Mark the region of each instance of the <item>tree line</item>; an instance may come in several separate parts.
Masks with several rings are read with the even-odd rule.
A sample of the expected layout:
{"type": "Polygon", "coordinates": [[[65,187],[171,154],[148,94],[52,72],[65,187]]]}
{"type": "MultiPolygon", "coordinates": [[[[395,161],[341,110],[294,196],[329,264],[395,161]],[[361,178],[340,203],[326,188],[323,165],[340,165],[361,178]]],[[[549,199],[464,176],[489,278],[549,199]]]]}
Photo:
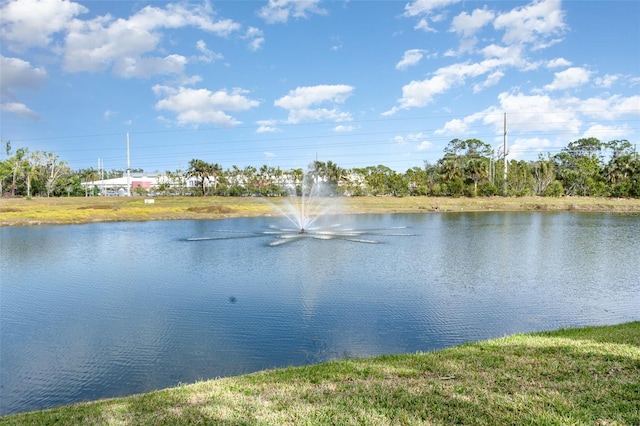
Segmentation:
{"type": "MultiPolygon", "coordinates": [[[[416,166],[401,174],[383,165],[345,169],[330,161],[314,161],[309,170],[283,170],[265,165],[259,168],[251,166],[223,169],[219,164],[201,159],[193,159],[186,170],[166,171],[152,191],[160,195],[280,196],[288,194],[286,186],[297,185],[299,190],[305,174],[312,174],[314,179],[330,185],[336,195],[361,196],[438,196],[467,197],[500,195],[511,196],[571,196],[640,197],[640,164],[635,147],[627,140],[615,140],[603,142],[596,138],[582,138],[570,143],[557,154],[540,154],[535,161],[508,160],[506,166],[504,153],[495,153],[489,144],[477,139],[452,139],[445,148],[443,157],[434,163],[425,161],[422,167],[416,166]]],[[[123,170],[99,171],[92,168],[73,170],[53,152],[31,151],[25,147],[13,151],[10,142],[5,142],[5,150],[7,158],[0,163],[0,192],[5,196],[86,196],[100,194],[97,185],[89,184],[99,180],[123,176],[123,170]]],[[[149,190],[139,187],[133,191],[144,195],[149,190]]]]}

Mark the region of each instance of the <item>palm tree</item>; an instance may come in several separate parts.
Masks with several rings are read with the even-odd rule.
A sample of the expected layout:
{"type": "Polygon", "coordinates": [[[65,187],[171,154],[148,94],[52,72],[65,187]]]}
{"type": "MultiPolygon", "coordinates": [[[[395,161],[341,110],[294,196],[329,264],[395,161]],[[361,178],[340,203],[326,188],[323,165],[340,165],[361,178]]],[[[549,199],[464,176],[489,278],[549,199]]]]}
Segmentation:
{"type": "Polygon", "coordinates": [[[206,195],[206,184],[210,177],[214,172],[211,164],[199,159],[192,159],[189,163],[189,168],[187,172],[187,176],[191,177],[195,177],[199,180],[201,188],[201,192],[203,196],[206,195]]]}
{"type": "Polygon", "coordinates": [[[477,195],[477,190],[478,182],[483,179],[488,177],[488,170],[487,163],[484,159],[478,158],[473,158],[468,161],[466,165],[465,170],[470,179],[474,182],[474,195],[477,195]]]}

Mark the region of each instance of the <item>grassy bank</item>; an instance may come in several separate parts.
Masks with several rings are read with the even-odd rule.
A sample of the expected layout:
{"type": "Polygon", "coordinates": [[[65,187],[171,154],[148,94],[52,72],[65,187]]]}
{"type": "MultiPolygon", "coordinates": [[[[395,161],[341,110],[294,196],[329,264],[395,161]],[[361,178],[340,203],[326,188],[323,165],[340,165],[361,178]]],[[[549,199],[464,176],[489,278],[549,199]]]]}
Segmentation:
{"type": "Polygon", "coordinates": [[[0,425],[74,424],[216,424],[239,425],[359,424],[374,425],[423,424],[472,424],[477,425],[536,424],[640,425],[640,321],[615,326],[593,327],[514,336],[464,345],[436,352],[386,356],[367,359],[340,360],[317,365],[273,370],[243,376],[207,381],[135,396],[79,404],[0,418],[0,425]]]}
{"type": "MultiPolygon", "coordinates": [[[[213,219],[217,218],[263,216],[276,214],[270,203],[283,203],[281,198],[269,198],[267,203],[263,198],[247,197],[156,197],[153,204],[145,204],[144,197],[81,197],[69,198],[0,199],[0,226],[23,225],[84,223],[92,222],[191,219],[213,219]]],[[[576,197],[548,198],[532,197],[506,198],[502,197],[454,198],[414,197],[340,197],[341,211],[348,213],[412,213],[466,211],[596,211],[640,213],[640,199],[619,199],[576,197]]]]}

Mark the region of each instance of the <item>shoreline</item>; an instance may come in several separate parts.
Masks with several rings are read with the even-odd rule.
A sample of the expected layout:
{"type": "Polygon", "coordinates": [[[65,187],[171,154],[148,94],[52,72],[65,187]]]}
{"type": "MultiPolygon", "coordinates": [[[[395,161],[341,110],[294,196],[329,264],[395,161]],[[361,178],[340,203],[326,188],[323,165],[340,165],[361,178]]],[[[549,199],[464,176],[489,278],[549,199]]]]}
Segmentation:
{"type": "Polygon", "coordinates": [[[143,424],[412,424],[639,424],[640,414],[637,393],[637,368],[640,357],[640,321],[614,325],[581,327],[512,335],[496,339],[468,343],[437,351],[337,360],[305,366],[265,370],[245,375],[201,381],[146,393],[61,406],[52,408],[0,416],[0,425],[58,424],[62,425],[143,424]]]}
{"type": "MultiPolygon", "coordinates": [[[[0,226],[26,226],[60,224],[76,224],[104,222],[206,219],[215,219],[281,215],[274,206],[281,206],[288,198],[232,197],[85,197],[63,198],[10,198],[0,199],[0,226]]],[[[430,197],[336,197],[331,200],[338,205],[336,212],[343,214],[431,213],[504,211],[513,212],[546,211],[601,212],[640,214],[640,199],[601,198],[597,197],[561,197],[557,198],[528,196],[524,197],[487,197],[465,198],[430,197]]]]}

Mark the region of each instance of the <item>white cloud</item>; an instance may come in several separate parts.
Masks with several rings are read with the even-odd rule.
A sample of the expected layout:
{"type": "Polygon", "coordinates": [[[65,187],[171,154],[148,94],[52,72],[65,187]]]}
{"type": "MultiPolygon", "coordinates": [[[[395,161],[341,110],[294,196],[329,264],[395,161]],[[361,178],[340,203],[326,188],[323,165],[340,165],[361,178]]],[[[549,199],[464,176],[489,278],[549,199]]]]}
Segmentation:
{"type": "Polygon", "coordinates": [[[394,142],[400,145],[407,145],[411,143],[417,143],[415,150],[420,151],[426,150],[432,147],[432,143],[425,139],[426,137],[422,132],[418,132],[420,133],[409,134],[405,136],[399,135],[395,136],[393,139],[394,142]]]}
{"type": "Polygon", "coordinates": [[[519,66],[522,67],[527,65],[522,59],[522,48],[516,45],[506,46],[502,46],[491,44],[481,49],[480,51],[486,59],[500,59],[515,66],[519,66]]]}
{"type": "Polygon", "coordinates": [[[414,29],[419,30],[421,30],[425,32],[437,32],[436,30],[431,27],[430,28],[429,21],[425,18],[421,18],[418,22],[414,27],[414,29]]]}
{"type": "Polygon", "coordinates": [[[472,92],[477,93],[485,89],[485,88],[493,86],[499,83],[499,82],[505,74],[501,71],[495,71],[488,76],[485,81],[480,84],[475,84],[472,92]]]}
{"type": "Polygon", "coordinates": [[[27,118],[36,120],[39,119],[39,115],[34,111],[29,108],[23,103],[11,102],[6,103],[0,103],[0,109],[1,111],[10,113],[27,118]]]}
{"type": "Polygon", "coordinates": [[[269,133],[278,131],[277,125],[277,121],[275,120],[259,120],[258,122],[257,120],[258,128],[256,129],[256,133],[269,133]]]}
{"type": "Polygon", "coordinates": [[[476,33],[480,29],[492,21],[495,16],[495,12],[485,9],[477,9],[472,12],[470,16],[466,11],[461,13],[452,20],[451,31],[461,34],[464,37],[470,37],[476,33]]]}
{"type": "Polygon", "coordinates": [[[404,17],[412,17],[421,16],[421,17],[413,29],[421,30],[427,32],[435,32],[437,31],[430,26],[430,22],[439,22],[444,20],[444,14],[433,13],[436,11],[452,4],[459,2],[461,0],[415,0],[405,5],[404,17]]]}
{"type": "Polygon", "coordinates": [[[241,89],[234,89],[229,92],[225,89],[214,92],[204,89],[196,89],[181,87],[172,87],[160,85],[154,85],[153,90],[156,95],[163,98],[156,103],[156,109],[172,111],[175,115],[179,125],[212,123],[224,127],[231,127],[242,123],[225,112],[227,111],[244,111],[260,105],[258,101],[252,100],[245,96],[248,92],[241,89]]]}
{"type": "Polygon", "coordinates": [[[249,49],[253,51],[257,51],[261,48],[265,41],[263,33],[260,29],[253,27],[249,27],[245,34],[242,38],[249,41],[249,49]]]}
{"type": "Polygon", "coordinates": [[[355,130],[356,128],[355,126],[351,125],[336,125],[333,130],[336,132],[351,132],[355,130]]]}
{"type": "Polygon", "coordinates": [[[437,10],[452,4],[459,2],[461,0],[415,0],[405,5],[405,11],[404,16],[410,17],[427,14],[431,14],[435,10],[437,10]]]}
{"type": "Polygon", "coordinates": [[[534,49],[540,48],[548,46],[553,37],[559,36],[565,31],[564,14],[561,8],[561,0],[538,0],[526,6],[517,8],[505,13],[499,14],[494,21],[494,28],[506,31],[502,39],[505,44],[518,44],[522,43],[533,44],[534,49]]]}
{"type": "Polygon", "coordinates": [[[21,88],[35,90],[39,88],[47,80],[47,72],[42,68],[33,66],[28,62],[18,58],[4,56],[0,55],[0,68],[3,72],[0,72],[0,95],[5,99],[15,99],[15,89],[21,88]]]}
{"type": "Polygon", "coordinates": [[[571,62],[569,61],[564,58],[557,58],[547,61],[546,66],[548,68],[560,68],[567,67],[571,65],[571,62]]]}
{"type": "Polygon", "coordinates": [[[434,134],[453,135],[461,135],[467,133],[468,128],[468,124],[466,120],[453,119],[447,122],[446,122],[443,128],[435,130],[434,134]]]}
{"type": "Polygon", "coordinates": [[[422,59],[427,52],[422,49],[411,49],[404,52],[403,57],[396,65],[396,69],[402,70],[407,68],[418,64],[422,59]]]}
{"type": "Polygon", "coordinates": [[[423,107],[433,102],[436,96],[445,92],[455,85],[463,84],[469,78],[474,78],[489,73],[494,73],[492,77],[494,79],[502,76],[495,71],[500,67],[513,64],[511,59],[486,59],[477,63],[465,63],[452,65],[438,69],[431,78],[420,81],[412,81],[402,88],[403,97],[398,101],[399,105],[384,113],[385,116],[395,114],[397,111],[417,107],[423,107]]]}
{"type": "Polygon", "coordinates": [[[613,84],[619,80],[621,76],[616,74],[617,75],[615,75],[608,74],[603,77],[600,77],[596,78],[595,83],[599,86],[605,88],[610,88],[613,84]]]}
{"type": "Polygon", "coordinates": [[[547,138],[532,137],[534,138],[517,138],[512,141],[511,142],[507,149],[508,159],[519,159],[525,157],[525,156],[530,158],[538,154],[543,154],[549,151],[549,148],[552,148],[554,144],[547,138]]]}
{"type": "Polygon", "coordinates": [[[325,108],[319,108],[313,109],[303,108],[301,109],[294,109],[289,111],[289,115],[287,121],[288,123],[295,124],[303,122],[322,121],[343,122],[352,120],[351,114],[347,112],[342,112],[336,108],[329,109],[325,108]]]}
{"type": "Polygon", "coordinates": [[[417,151],[422,151],[430,149],[433,146],[432,143],[426,140],[422,141],[416,148],[417,151]]]}
{"type": "Polygon", "coordinates": [[[6,2],[0,10],[3,23],[0,32],[2,38],[18,49],[25,47],[47,47],[52,41],[52,35],[66,29],[70,21],[77,15],[88,12],[87,8],[77,3],[66,0],[22,0],[6,2]]]}
{"type": "Polygon", "coordinates": [[[583,134],[581,138],[588,138],[593,137],[597,138],[601,141],[605,142],[617,139],[624,138],[629,134],[630,130],[627,125],[619,126],[608,126],[600,124],[591,125],[583,134]]]}
{"type": "Polygon", "coordinates": [[[113,65],[113,73],[118,76],[126,78],[138,77],[141,78],[147,78],[154,75],[175,74],[182,73],[187,62],[186,58],[180,55],[173,54],[163,58],[158,57],[124,58],[117,60],[113,65]]]}
{"type": "Polygon", "coordinates": [[[288,123],[296,123],[308,121],[328,121],[343,122],[352,120],[351,114],[346,112],[342,112],[335,107],[331,108],[318,108],[317,106],[328,104],[332,105],[344,103],[354,90],[353,86],[343,85],[316,85],[318,86],[299,87],[291,91],[286,95],[276,100],[273,105],[289,110],[288,123]],[[310,108],[315,105],[317,108],[310,108]]]}
{"type": "Polygon", "coordinates": [[[124,77],[147,77],[154,74],[181,73],[187,61],[183,56],[174,54],[163,56],[156,56],[161,50],[159,45],[162,38],[161,30],[180,28],[191,26],[224,37],[240,29],[240,25],[230,20],[216,20],[206,2],[203,6],[188,4],[169,4],[164,8],[147,6],[127,19],[116,19],[107,15],[84,21],[75,19],[68,26],[63,64],[66,71],[71,72],[87,71],[92,72],[104,71],[112,66],[114,74],[124,77]]]}
{"type": "Polygon", "coordinates": [[[504,128],[504,111],[507,111],[507,125],[508,133],[518,133],[519,137],[509,139],[509,155],[515,159],[525,155],[531,157],[531,153],[546,152],[551,147],[564,147],[569,139],[583,137],[596,137],[604,141],[626,137],[632,130],[626,125],[612,126],[596,122],[599,120],[615,120],[627,116],[637,116],[640,112],[640,95],[625,97],[616,95],[605,98],[600,97],[581,99],[574,97],[564,97],[556,98],[542,94],[529,95],[518,93],[501,93],[498,97],[499,104],[460,119],[451,120],[433,133],[451,135],[462,138],[472,135],[472,125],[478,122],[493,128],[497,139],[501,139],[504,128]],[[529,138],[520,136],[529,133],[540,133],[544,135],[556,135],[555,139],[548,136],[538,136],[529,138]],[[587,119],[592,120],[587,129],[583,130],[587,119]]]}
{"type": "Polygon", "coordinates": [[[196,48],[202,55],[198,57],[198,60],[202,62],[209,63],[219,60],[223,59],[224,57],[222,54],[214,52],[207,48],[205,40],[198,40],[196,43],[196,48]]]}
{"type": "Polygon", "coordinates": [[[584,85],[589,81],[591,73],[586,69],[578,67],[573,67],[554,74],[555,77],[552,83],[544,86],[544,89],[552,91],[555,90],[561,90],[573,88],[584,85]]]}
{"type": "Polygon", "coordinates": [[[284,23],[288,21],[290,17],[297,19],[300,18],[307,18],[308,14],[314,14],[325,15],[327,11],[317,6],[320,0],[269,0],[268,4],[261,8],[258,12],[258,16],[263,19],[266,23],[272,24],[275,23],[284,23]]]}
{"type": "Polygon", "coordinates": [[[589,98],[581,101],[580,109],[585,116],[596,119],[609,120],[619,119],[626,116],[636,116],[640,114],[640,95],[625,97],[618,95],[613,95],[607,98],[599,97],[589,98]]]}
{"type": "Polygon", "coordinates": [[[496,131],[500,131],[503,127],[504,118],[503,112],[508,111],[508,127],[516,129],[520,132],[541,132],[560,131],[570,134],[577,135],[582,124],[578,111],[580,103],[579,99],[571,97],[563,98],[555,98],[545,95],[532,95],[501,93],[498,97],[500,105],[496,108],[492,108],[486,111],[491,113],[482,120],[487,124],[491,123],[496,131]]]}
{"type": "Polygon", "coordinates": [[[112,117],[118,114],[118,112],[117,111],[113,111],[108,109],[103,114],[103,118],[105,121],[109,121],[111,118],[112,117]]]}
{"type": "Polygon", "coordinates": [[[18,58],[7,57],[0,55],[0,96],[2,111],[31,119],[38,119],[39,117],[37,113],[24,104],[16,101],[18,97],[16,91],[21,89],[36,90],[40,88],[47,78],[47,74],[45,70],[38,67],[34,67],[28,62],[18,58]]]}

